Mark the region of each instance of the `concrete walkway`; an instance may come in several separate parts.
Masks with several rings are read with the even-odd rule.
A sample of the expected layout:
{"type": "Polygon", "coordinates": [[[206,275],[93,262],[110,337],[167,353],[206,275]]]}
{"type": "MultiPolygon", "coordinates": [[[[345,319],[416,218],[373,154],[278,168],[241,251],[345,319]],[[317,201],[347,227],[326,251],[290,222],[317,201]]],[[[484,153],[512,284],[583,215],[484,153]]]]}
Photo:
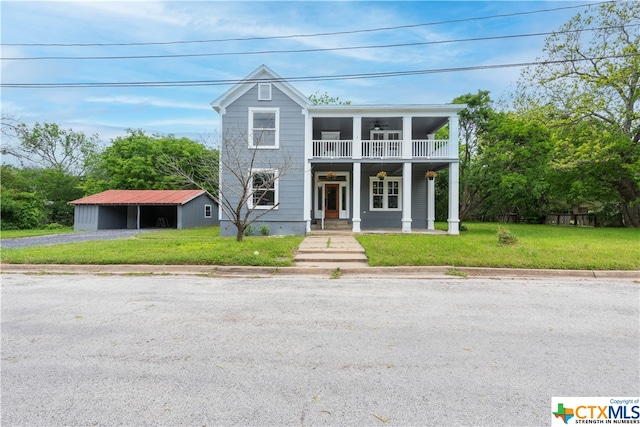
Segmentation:
{"type": "Polygon", "coordinates": [[[364,248],[358,243],[354,236],[342,233],[334,234],[311,234],[306,237],[300,245],[294,260],[295,267],[323,267],[327,268],[362,267],[368,267],[368,258],[366,257],[364,248]]]}

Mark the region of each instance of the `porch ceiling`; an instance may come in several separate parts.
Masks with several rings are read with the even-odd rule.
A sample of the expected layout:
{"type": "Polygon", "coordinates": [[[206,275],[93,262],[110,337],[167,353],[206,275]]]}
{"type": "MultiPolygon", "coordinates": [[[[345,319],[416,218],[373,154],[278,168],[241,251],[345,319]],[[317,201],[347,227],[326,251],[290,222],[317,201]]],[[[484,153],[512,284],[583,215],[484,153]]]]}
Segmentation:
{"type": "MultiPolygon", "coordinates": [[[[341,131],[341,139],[351,139],[353,124],[351,117],[314,117],[313,122],[314,139],[320,139],[320,131],[341,131]]],[[[448,122],[448,117],[414,117],[412,120],[412,139],[423,139],[429,134],[434,133],[448,122]]],[[[362,117],[362,130],[364,139],[368,139],[368,132],[378,123],[384,130],[402,130],[402,117],[372,116],[372,117],[362,117]]]]}

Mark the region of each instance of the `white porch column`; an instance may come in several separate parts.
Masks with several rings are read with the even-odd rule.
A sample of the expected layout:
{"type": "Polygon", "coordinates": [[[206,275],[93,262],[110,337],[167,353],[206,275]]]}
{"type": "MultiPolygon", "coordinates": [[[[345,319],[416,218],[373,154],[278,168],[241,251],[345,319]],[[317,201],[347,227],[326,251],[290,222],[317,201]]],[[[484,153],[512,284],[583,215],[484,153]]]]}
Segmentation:
{"type": "Polygon", "coordinates": [[[435,220],[435,179],[427,179],[427,230],[434,230],[435,228],[434,224],[435,220]]]}
{"type": "Polygon", "coordinates": [[[459,235],[459,163],[453,162],[449,164],[449,195],[448,218],[448,234],[459,235]]]}
{"type": "Polygon", "coordinates": [[[411,227],[412,219],[411,215],[412,201],[412,163],[408,162],[403,164],[402,196],[402,233],[411,233],[411,227]]]}
{"type": "Polygon", "coordinates": [[[402,159],[411,159],[413,154],[412,151],[412,116],[403,116],[403,128],[402,151],[402,159]]]}
{"type": "Polygon", "coordinates": [[[353,123],[353,136],[352,159],[362,159],[362,137],[361,132],[362,116],[356,115],[352,117],[353,123]]]}
{"type": "Polygon", "coordinates": [[[306,224],[306,233],[311,232],[311,211],[313,204],[312,177],[312,170],[310,161],[312,154],[313,119],[306,113],[305,118],[305,129],[304,160],[303,171],[303,219],[306,224]]]}
{"type": "Polygon", "coordinates": [[[360,205],[361,191],[361,163],[353,163],[352,190],[353,203],[352,210],[352,232],[361,232],[361,225],[360,227],[361,220],[360,213],[361,209],[360,205]]]}
{"type": "Polygon", "coordinates": [[[448,146],[449,150],[449,157],[457,159],[459,158],[459,118],[457,114],[449,117],[449,142],[448,146]]]}

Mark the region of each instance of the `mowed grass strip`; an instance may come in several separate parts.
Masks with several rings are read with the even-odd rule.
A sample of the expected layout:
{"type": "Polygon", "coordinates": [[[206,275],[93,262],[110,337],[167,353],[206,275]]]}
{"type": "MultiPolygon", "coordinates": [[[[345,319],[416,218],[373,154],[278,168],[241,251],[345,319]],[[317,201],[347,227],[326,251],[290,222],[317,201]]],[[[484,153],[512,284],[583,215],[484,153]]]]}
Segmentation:
{"type": "Polygon", "coordinates": [[[75,232],[74,231],[73,227],[58,227],[60,228],[42,229],[16,230],[4,230],[0,231],[0,238],[4,239],[7,238],[14,238],[33,237],[56,234],[69,233],[75,232]]]}
{"type": "Polygon", "coordinates": [[[131,238],[118,240],[96,241],[58,245],[2,250],[1,257],[3,263],[26,264],[89,264],[104,265],[111,264],[226,265],[253,266],[291,266],[297,248],[304,236],[245,237],[244,242],[238,242],[233,238],[219,237],[219,226],[184,230],[168,230],[137,235],[131,238]]]}
{"type": "Polygon", "coordinates": [[[371,266],[452,266],[543,269],[614,270],[640,270],[640,229],[618,228],[592,228],[513,224],[481,223],[465,223],[469,230],[457,236],[406,234],[380,235],[357,235],[357,239],[365,249],[371,266]],[[513,245],[498,245],[498,228],[506,228],[517,237],[517,243],[513,245]]]}

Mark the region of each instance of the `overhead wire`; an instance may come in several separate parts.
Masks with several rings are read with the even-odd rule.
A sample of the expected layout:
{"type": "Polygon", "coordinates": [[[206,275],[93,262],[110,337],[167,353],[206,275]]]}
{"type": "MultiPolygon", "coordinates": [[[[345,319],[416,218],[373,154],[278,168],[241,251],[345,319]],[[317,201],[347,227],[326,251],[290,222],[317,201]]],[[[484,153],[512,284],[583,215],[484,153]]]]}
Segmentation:
{"type": "Polygon", "coordinates": [[[295,34],[275,36],[267,36],[236,38],[196,40],[158,42],[139,42],[117,43],[0,43],[0,46],[39,47],[97,47],[120,46],[143,46],[166,45],[206,43],[241,41],[272,40],[280,39],[319,37],[341,35],[347,35],[376,32],[441,25],[455,23],[462,23],[483,20],[526,15],[595,6],[608,3],[615,3],[615,0],[595,3],[591,3],[530,11],[517,12],[479,17],[473,17],[423,23],[355,30],[349,30],[303,34],[295,34]]]}
{"type": "MultiPolygon", "coordinates": [[[[381,49],[455,43],[510,39],[518,38],[548,36],[554,34],[572,33],[586,31],[599,31],[614,28],[616,26],[606,26],[608,27],[591,28],[572,30],[531,33],[457,39],[404,43],[400,43],[381,45],[350,46],[344,47],[275,50],[240,52],[223,52],[180,54],[146,55],[112,56],[75,56],[71,57],[65,56],[16,57],[0,57],[0,60],[10,61],[33,60],[112,60],[135,59],[157,59],[199,57],[224,56],[253,55],[292,53],[304,53],[375,49],[381,49]]],[[[633,24],[626,27],[633,27],[640,26],[640,24],[633,24]]]]}
{"type": "MultiPolygon", "coordinates": [[[[378,49],[417,46],[449,43],[507,39],[525,37],[547,36],[552,34],[602,30],[612,27],[602,27],[588,29],[496,36],[422,42],[325,48],[240,52],[225,52],[190,54],[122,56],[108,57],[93,56],[89,57],[46,57],[0,58],[4,60],[25,60],[48,59],[73,60],[173,58],[208,56],[295,53],[350,50],[361,49],[378,49]]],[[[461,22],[546,12],[590,6],[615,2],[605,1],[603,2],[497,15],[485,17],[476,17],[427,23],[359,30],[280,36],[259,37],[190,41],[132,43],[76,44],[11,44],[3,43],[4,46],[126,46],[179,44],[194,43],[202,43],[218,41],[236,41],[278,39],[300,37],[313,37],[364,32],[383,31],[449,23],[461,22]]],[[[639,55],[630,54],[595,58],[585,58],[574,60],[540,61],[486,65],[420,70],[368,73],[289,77],[281,79],[288,82],[345,80],[383,78],[413,75],[443,73],[532,66],[537,65],[619,58],[639,55]]],[[[0,83],[1,88],[80,88],[103,87],[166,87],[226,85],[251,82],[245,79],[226,79],[222,80],[149,81],[135,82],[88,82],[54,83],[0,83]]]]}
{"type": "Polygon", "coordinates": [[[1,83],[0,87],[7,88],[25,88],[36,89],[63,88],[148,87],[173,87],[196,86],[214,86],[234,84],[253,83],[259,82],[264,83],[281,81],[292,82],[326,81],[339,80],[367,79],[443,73],[484,70],[506,68],[514,68],[531,66],[592,61],[640,56],[639,52],[630,54],[614,55],[598,57],[544,61],[536,61],[515,63],[484,65],[420,70],[365,73],[310,76],[296,76],[279,79],[231,79],[209,80],[174,81],[124,82],[63,83],[30,83],[26,84],[18,83],[1,83]]]}

